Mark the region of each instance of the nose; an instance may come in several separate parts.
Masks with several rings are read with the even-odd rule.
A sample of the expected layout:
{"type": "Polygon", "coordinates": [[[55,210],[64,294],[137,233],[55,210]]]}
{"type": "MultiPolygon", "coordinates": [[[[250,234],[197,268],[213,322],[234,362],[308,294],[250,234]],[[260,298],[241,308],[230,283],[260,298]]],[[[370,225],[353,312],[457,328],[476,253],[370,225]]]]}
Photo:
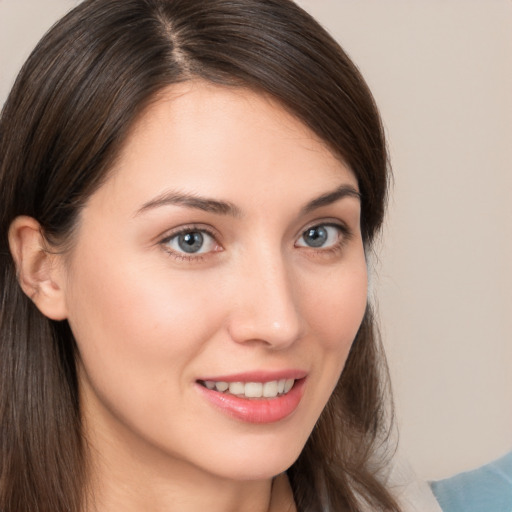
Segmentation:
{"type": "Polygon", "coordinates": [[[255,344],[263,344],[275,350],[282,350],[293,344],[301,337],[303,328],[303,320],[299,310],[300,306],[300,288],[297,282],[294,282],[292,270],[277,250],[277,254],[268,254],[252,258],[243,264],[232,283],[233,295],[231,314],[229,320],[228,330],[231,337],[236,343],[255,344]]]}

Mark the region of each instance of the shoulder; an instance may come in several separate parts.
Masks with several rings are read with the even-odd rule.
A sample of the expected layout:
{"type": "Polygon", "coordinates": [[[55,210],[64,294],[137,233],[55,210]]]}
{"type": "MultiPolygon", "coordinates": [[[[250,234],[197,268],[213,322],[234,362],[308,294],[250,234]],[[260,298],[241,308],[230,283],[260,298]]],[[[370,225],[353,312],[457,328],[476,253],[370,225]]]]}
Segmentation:
{"type": "Polygon", "coordinates": [[[512,512],[512,451],[501,458],[476,470],[461,473],[450,478],[430,483],[431,487],[444,512],[512,512]]]}

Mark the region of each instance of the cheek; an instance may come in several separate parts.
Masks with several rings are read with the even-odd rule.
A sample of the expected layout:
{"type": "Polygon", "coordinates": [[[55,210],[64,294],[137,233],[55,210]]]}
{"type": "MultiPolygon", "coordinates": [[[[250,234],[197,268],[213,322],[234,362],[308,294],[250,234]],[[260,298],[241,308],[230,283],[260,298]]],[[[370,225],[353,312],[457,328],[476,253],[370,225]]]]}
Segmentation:
{"type": "Polygon", "coordinates": [[[362,321],[367,306],[367,271],[363,259],[363,263],[339,273],[334,273],[330,276],[322,280],[322,286],[317,287],[316,293],[310,293],[306,295],[307,301],[304,311],[307,316],[308,324],[312,331],[318,333],[325,351],[331,353],[338,353],[342,355],[348,352],[362,321]]]}
{"type": "Polygon", "coordinates": [[[206,286],[198,289],[184,278],[170,277],[168,270],[157,267],[148,267],[135,260],[131,262],[125,258],[114,262],[103,261],[101,267],[83,264],[75,274],[69,300],[69,321],[77,342],[81,358],[87,374],[100,387],[115,389],[112,383],[123,383],[129,374],[132,393],[141,395],[168,380],[170,375],[180,376],[181,369],[201,351],[203,341],[209,338],[218,327],[219,314],[206,286]]]}
{"type": "Polygon", "coordinates": [[[315,293],[311,293],[312,281],[307,287],[311,292],[303,295],[306,298],[302,308],[310,330],[312,343],[307,344],[310,359],[316,361],[314,373],[314,379],[319,383],[314,391],[315,395],[310,402],[316,404],[311,417],[316,421],[337,383],[342,372],[351,347],[365,314],[367,302],[367,272],[364,257],[349,266],[336,269],[328,276],[315,280],[322,285],[317,287],[315,293]]]}
{"type": "Polygon", "coordinates": [[[102,268],[82,266],[73,283],[70,324],[76,339],[81,362],[80,367],[81,391],[84,402],[89,404],[83,411],[100,423],[115,418],[114,429],[123,424],[143,438],[149,437],[157,444],[184,434],[178,430],[185,424],[190,430],[194,423],[194,408],[182,397],[190,397],[192,363],[200,356],[206,345],[218,329],[221,313],[219,303],[211,300],[210,285],[196,287],[188,276],[171,276],[166,266],[150,266],[125,258],[122,264],[103,262],[102,268]],[[174,422],[175,410],[181,410],[181,420],[174,422]]]}

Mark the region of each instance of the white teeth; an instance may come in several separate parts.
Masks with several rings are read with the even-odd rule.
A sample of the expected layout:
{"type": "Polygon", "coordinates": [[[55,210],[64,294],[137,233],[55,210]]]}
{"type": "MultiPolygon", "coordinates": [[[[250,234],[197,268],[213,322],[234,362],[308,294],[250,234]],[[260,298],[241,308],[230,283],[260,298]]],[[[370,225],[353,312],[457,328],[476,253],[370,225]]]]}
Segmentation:
{"type": "Polygon", "coordinates": [[[263,388],[262,393],[263,397],[269,398],[276,397],[278,393],[278,382],[276,381],[270,381],[272,382],[267,382],[263,384],[263,388]]]}
{"type": "Polygon", "coordinates": [[[268,398],[274,398],[280,395],[288,393],[294,385],[295,381],[294,379],[280,379],[282,380],[269,381],[264,383],[258,382],[232,382],[230,383],[222,381],[203,381],[205,387],[211,390],[216,390],[220,392],[228,392],[233,395],[244,396],[248,398],[259,398],[263,397],[268,398]]]}
{"type": "Polygon", "coordinates": [[[215,388],[216,386],[217,391],[223,392],[227,390],[229,388],[229,384],[226,382],[221,381],[215,383],[215,388]]]}
{"type": "Polygon", "coordinates": [[[251,382],[245,384],[245,396],[251,398],[258,398],[262,397],[263,391],[263,384],[261,383],[255,383],[251,382]]]}
{"type": "Polygon", "coordinates": [[[234,382],[229,384],[229,392],[236,395],[240,394],[244,394],[245,390],[245,386],[244,383],[240,382],[234,382]]]}

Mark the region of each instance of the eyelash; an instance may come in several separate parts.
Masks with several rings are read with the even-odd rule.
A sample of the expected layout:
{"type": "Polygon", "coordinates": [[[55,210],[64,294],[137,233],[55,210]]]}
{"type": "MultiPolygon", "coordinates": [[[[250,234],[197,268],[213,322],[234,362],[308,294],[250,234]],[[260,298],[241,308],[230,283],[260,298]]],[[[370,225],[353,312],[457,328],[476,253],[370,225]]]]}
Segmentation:
{"type": "Polygon", "coordinates": [[[298,240],[302,238],[306,232],[313,229],[323,227],[330,227],[338,230],[338,238],[334,244],[328,247],[322,248],[316,248],[309,246],[297,246],[297,241],[295,246],[301,249],[306,249],[310,253],[316,256],[324,257],[328,257],[331,255],[337,255],[353,237],[353,233],[345,223],[339,222],[331,222],[325,221],[323,222],[316,222],[301,230],[298,240]]]}
{"type": "MultiPolygon", "coordinates": [[[[168,245],[172,240],[182,235],[193,233],[202,233],[208,235],[213,241],[217,247],[221,247],[218,241],[218,236],[215,231],[203,225],[192,225],[181,226],[178,230],[166,235],[159,243],[164,249],[169,256],[179,261],[192,262],[200,262],[213,253],[218,252],[222,252],[223,249],[215,250],[202,253],[189,253],[181,252],[170,249],[168,245]]],[[[349,242],[353,235],[351,231],[344,223],[336,222],[316,222],[301,230],[299,235],[297,241],[301,239],[307,231],[317,228],[326,227],[336,228],[339,232],[338,240],[331,246],[324,248],[315,248],[311,246],[305,246],[294,244],[296,248],[308,250],[311,254],[322,256],[327,256],[339,253],[344,246],[349,242]]]]}
{"type": "Polygon", "coordinates": [[[222,252],[218,250],[202,253],[191,253],[188,255],[184,252],[180,252],[170,249],[167,244],[177,237],[191,233],[200,233],[207,234],[213,240],[217,247],[220,247],[217,233],[211,229],[203,225],[200,226],[196,225],[187,225],[179,228],[178,230],[166,235],[158,244],[162,245],[169,256],[174,258],[179,261],[194,262],[200,262],[212,252],[222,252]]]}

